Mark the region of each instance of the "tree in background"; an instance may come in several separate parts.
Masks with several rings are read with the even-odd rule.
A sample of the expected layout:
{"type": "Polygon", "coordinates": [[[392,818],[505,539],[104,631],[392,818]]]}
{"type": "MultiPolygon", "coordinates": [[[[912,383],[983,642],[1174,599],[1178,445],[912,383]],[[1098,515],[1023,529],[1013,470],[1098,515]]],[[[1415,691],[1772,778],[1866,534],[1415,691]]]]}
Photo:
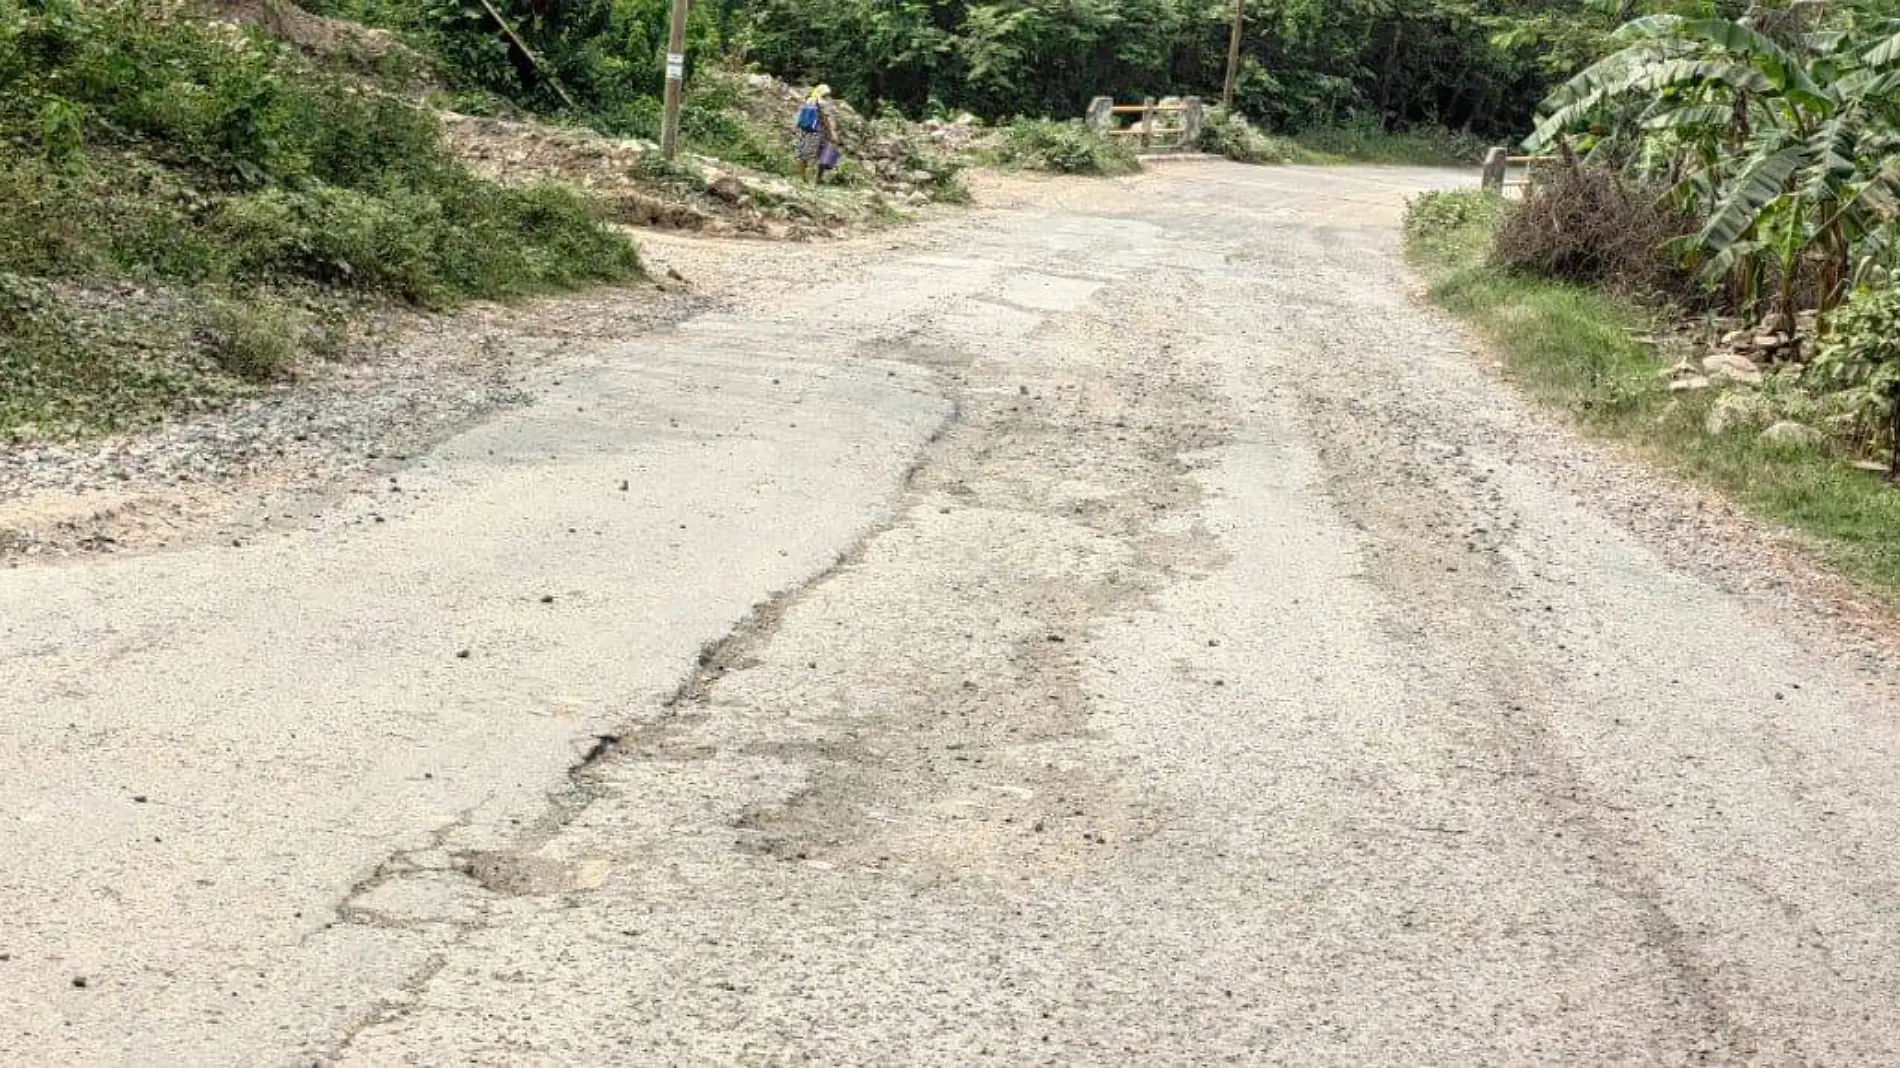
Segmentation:
{"type": "MultiPolygon", "coordinates": [[[[1078,116],[1094,95],[1215,95],[1222,83],[1232,0],[712,0],[695,6],[688,55],[702,58],[718,50],[796,82],[825,82],[862,107],[891,104],[914,115],[968,111],[983,117],[1078,116]]],[[[1280,130],[1350,123],[1381,127],[1442,126],[1500,138],[1522,136],[1545,92],[1610,50],[1609,35],[1628,17],[1657,13],[1734,16],[1734,0],[1250,0],[1237,104],[1255,119],[1280,130]]],[[[549,73],[568,87],[595,121],[638,132],[658,92],[667,0],[491,0],[541,58],[546,69],[510,44],[481,0],[310,0],[306,6],[400,30],[441,59],[462,86],[497,94],[538,109],[557,111],[562,103],[545,82],[549,73]]]]}
{"type": "MultiPolygon", "coordinates": [[[[794,79],[827,81],[854,98],[887,100],[911,112],[957,109],[992,118],[1024,114],[1077,115],[1092,95],[1212,94],[1220,88],[1232,4],[1226,0],[850,0],[828,5],[796,0],[731,0],[728,22],[749,59],[794,79]]],[[[1281,130],[1356,121],[1388,127],[1438,125],[1495,135],[1523,133],[1533,117],[1532,106],[1554,84],[1603,55],[1609,35],[1627,15],[1678,6],[1623,0],[1254,0],[1249,4],[1238,103],[1249,115],[1281,130]]]]}
{"type": "MultiPolygon", "coordinates": [[[[536,111],[557,112],[568,108],[557,84],[584,110],[586,118],[615,132],[657,134],[659,90],[663,79],[669,0],[490,0],[486,5],[477,0],[305,0],[304,6],[315,13],[355,19],[399,32],[437,60],[461,90],[491,94],[536,111]],[[524,52],[497,21],[498,13],[533,53],[524,52]]],[[[720,55],[723,48],[719,7],[699,3],[692,12],[687,39],[689,63],[720,55]]]]}

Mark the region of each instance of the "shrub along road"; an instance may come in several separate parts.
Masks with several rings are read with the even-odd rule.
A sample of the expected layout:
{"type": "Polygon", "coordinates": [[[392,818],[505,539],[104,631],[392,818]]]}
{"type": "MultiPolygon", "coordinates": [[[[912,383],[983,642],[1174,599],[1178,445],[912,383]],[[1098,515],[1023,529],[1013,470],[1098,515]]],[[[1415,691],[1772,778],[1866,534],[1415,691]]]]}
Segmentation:
{"type": "Polygon", "coordinates": [[[1317,1063],[1715,1061],[1874,1063],[1897,1059],[1900,745],[1887,641],[1877,622],[1844,633],[1826,582],[1761,552],[1762,533],[1578,441],[1496,383],[1460,335],[1417,305],[1397,250],[1403,196],[1465,176],[1422,171],[1261,169],[1195,162],[1116,184],[1032,183],[1018,202],[886,237],[815,249],[661,241],[649,253],[726,300],[670,331],[578,352],[533,407],[491,417],[397,476],[266,542],[0,571],[0,693],[5,693],[0,1059],[30,1063],[1190,1063],[1227,1059],[1317,1063]]]}

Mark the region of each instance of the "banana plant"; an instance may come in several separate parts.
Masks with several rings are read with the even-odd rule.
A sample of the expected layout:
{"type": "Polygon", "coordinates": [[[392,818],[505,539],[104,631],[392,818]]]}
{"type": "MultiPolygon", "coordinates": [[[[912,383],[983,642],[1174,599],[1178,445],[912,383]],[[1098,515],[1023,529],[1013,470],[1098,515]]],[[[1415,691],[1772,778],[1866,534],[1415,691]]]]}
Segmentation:
{"type": "Polygon", "coordinates": [[[1545,100],[1542,120],[1525,144],[1535,152],[1580,127],[1614,118],[1610,138],[1671,145],[1672,194],[1705,220],[1701,230],[1677,249],[1700,263],[1706,281],[1731,283],[1737,304],[1754,311],[1764,267],[1774,273],[1774,310],[1792,315],[1804,266],[1814,264],[1814,298],[1825,311],[1845,297],[1857,258],[1885,256],[1900,204],[1900,26],[1886,24],[1879,33],[1824,31],[1785,45],[1742,21],[1660,15],[1632,20],[1614,35],[1621,49],[1578,75],[1545,100]]]}

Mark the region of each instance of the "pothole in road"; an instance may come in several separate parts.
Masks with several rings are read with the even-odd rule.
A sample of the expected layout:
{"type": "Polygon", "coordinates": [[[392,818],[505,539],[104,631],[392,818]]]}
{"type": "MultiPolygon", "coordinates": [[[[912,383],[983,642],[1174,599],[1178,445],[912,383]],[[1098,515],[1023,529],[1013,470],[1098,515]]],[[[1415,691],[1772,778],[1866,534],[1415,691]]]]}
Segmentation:
{"type": "Polygon", "coordinates": [[[501,851],[468,851],[455,854],[458,869],[489,891],[508,896],[539,896],[598,890],[605,882],[611,870],[609,862],[600,858],[565,860],[501,851]]]}
{"type": "Polygon", "coordinates": [[[892,359],[928,368],[956,370],[967,368],[973,361],[973,355],[969,350],[952,345],[923,341],[911,338],[884,340],[870,340],[859,343],[854,350],[861,356],[877,359],[892,359]]]}

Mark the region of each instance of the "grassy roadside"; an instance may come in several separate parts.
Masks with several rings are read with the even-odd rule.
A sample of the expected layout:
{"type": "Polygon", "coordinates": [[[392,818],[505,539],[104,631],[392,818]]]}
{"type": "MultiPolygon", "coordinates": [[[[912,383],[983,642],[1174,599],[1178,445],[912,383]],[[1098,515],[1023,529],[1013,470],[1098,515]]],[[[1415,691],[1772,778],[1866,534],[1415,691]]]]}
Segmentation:
{"type": "Polygon", "coordinates": [[[1376,124],[1350,124],[1315,128],[1292,135],[1288,140],[1295,150],[1294,162],[1308,164],[1375,164],[1437,167],[1474,166],[1481,163],[1487,145],[1475,135],[1439,128],[1419,128],[1403,131],[1389,131],[1376,124]]]}
{"type": "Polygon", "coordinates": [[[1143,168],[1136,152],[1126,141],[1098,134],[1078,120],[1020,119],[999,128],[982,155],[984,163],[1005,170],[1028,170],[1080,176],[1116,176],[1137,173],[1143,168]]]}
{"type": "Polygon", "coordinates": [[[1564,411],[1589,433],[1624,443],[1647,460],[1713,487],[1757,516],[1801,532],[1824,561],[1897,607],[1900,601],[1900,491],[1822,448],[1770,442],[1752,428],[1717,434],[1708,431],[1708,414],[1726,390],[1671,393],[1649,346],[1633,339],[1653,325],[1654,316],[1635,303],[1609,294],[1503,271],[1486,262],[1502,205],[1473,193],[1434,197],[1407,216],[1406,256],[1427,280],[1431,299],[1475,328],[1503,362],[1510,377],[1540,401],[1564,411]]]}
{"type": "Polygon", "coordinates": [[[1271,133],[1251,124],[1246,118],[1216,109],[1209,116],[1204,130],[1203,151],[1246,164],[1342,165],[1361,164],[1441,167],[1474,166],[1481,161],[1487,146],[1474,135],[1432,127],[1394,132],[1375,124],[1350,124],[1315,128],[1288,135],[1271,133]]]}

